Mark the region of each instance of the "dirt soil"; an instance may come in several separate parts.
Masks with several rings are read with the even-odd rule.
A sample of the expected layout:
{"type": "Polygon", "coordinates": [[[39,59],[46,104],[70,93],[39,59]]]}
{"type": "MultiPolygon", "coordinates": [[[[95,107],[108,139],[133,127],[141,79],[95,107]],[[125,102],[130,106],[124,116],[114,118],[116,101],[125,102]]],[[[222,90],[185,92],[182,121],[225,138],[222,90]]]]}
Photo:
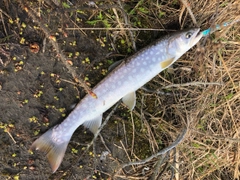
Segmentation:
{"type": "MultiPolygon", "coordinates": [[[[196,48],[180,59],[174,70],[164,71],[146,86],[147,90],[139,90],[137,94],[138,100],[132,118],[126,107],[120,105],[108,123],[103,129],[95,144],[96,152],[95,157],[92,147],[85,151],[93,136],[89,131],[80,126],[75,132],[69,144],[63,161],[56,173],[52,174],[50,167],[44,154],[40,152],[31,152],[29,149],[34,140],[55,125],[61,122],[87,92],[86,86],[91,88],[107,75],[107,69],[113,62],[127,57],[156,39],[170,32],[163,29],[174,30],[195,26],[189,15],[184,15],[186,11],[180,1],[91,1],[91,3],[82,1],[44,1],[2,0],[0,6],[0,127],[0,179],[141,179],[168,179],[173,175],[178,179],[238,179],[240,157],[239,148],[238,120],[239,114],[239,59],[235,61],[239,48],[239,28],[230,31],[229,36],[233,39],[227,39],[225,34],[217,34],[219,41],[213,36],[205,41],[206,46],[210,49],[196,48]],[[188,120],[191,126],[185,142],[174,151],[140,165],[131,166],[121,169],[121,164],[146,158],[158,152],[172,143],[181,133],[188,120]],[[218,82],[211,84],[178,86],[182,83],[199,82],[218,82]],[[176,84],[178,85],[163,89],[164,96],[158,91],[159,87],[176,84]],[[143,28],[139,31],[123,31],[118,28],[143,28]],[[230,60],[222,65],[220,61],[221,57],[230,60]],[[220,153],[220,148],[225,148],[229,152],[220,153]],[[163,30],[147,31],[146,28],[163,30]],[[225,157],[228,157],[225,164],[221,165],[225,157]],[[174,171],[173,165],[181,171],[174,171]],[[111,27],[119,29],[114,30],[106,29],[111,27]],[[180,15],[183,23],[179,24],[180,15]],[[73,75],[78,75],[78,81],[73,75]],[[225,86],[220,85],[225,82],[225,86]],[[213,65],[216,69],[212,70],[213,65]],[[85,83],[84,87],[81,82],[85,83]]],[[[217,23],[221,23],[228,19],[223,8],[230,6],[233,13],[239,4],[233,2],[211,3],[207,5],[208,11],[202,10],[198,12],[197,8],[205,3],[194,1],[192,6],[198,22],[203,24],[203,29],[208,28],[217,6],[221,9],[217,23]]],[[[104,114],[105,119],[108,115],[111,109],[104,114]]],[[[232,14],[233,19],[239,15],[232,14]]]]}

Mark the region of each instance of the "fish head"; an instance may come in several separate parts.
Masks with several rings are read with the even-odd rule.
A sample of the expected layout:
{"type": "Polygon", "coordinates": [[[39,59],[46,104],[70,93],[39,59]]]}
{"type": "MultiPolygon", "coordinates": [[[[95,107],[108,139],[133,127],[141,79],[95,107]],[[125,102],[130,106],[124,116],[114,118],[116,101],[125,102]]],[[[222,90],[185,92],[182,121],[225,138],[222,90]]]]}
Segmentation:
{"type": "Polygon", "coordinates": [[[200,28],[194,28],[190,29],[179,32],[176,33],[171,36],[170,37],[168,43],[168,53],[175,57],[175,59],[177,59],[185,53],[191,48],[202,38],[203,35],[204,34],[200,33],[200,28]]]}

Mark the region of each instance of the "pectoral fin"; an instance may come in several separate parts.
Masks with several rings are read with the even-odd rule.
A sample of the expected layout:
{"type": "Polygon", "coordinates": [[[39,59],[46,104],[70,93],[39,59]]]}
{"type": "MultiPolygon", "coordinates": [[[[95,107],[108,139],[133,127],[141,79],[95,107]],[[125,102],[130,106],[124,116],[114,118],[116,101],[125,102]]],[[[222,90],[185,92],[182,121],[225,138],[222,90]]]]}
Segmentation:
{"type": "Polygon", "coordinates": [[[87,121],[84,123],[82,124],[87,128],[94,134],[96,133],[98,129],[101,125],[102,121],[102,114],[99,116],[98,116],[95,118],[91,120],[87,121]]]}
{"type": "Polygon", "coordinates": [[[169,58],[171,59],[168,59],[164,61],[163,60],[160,64],[163,69],[164,69],[168,67],[174,62],[174,58],[169,58]]]}
{"type": "Polygon", "coordinates": [[[123,102],[129,109],[130,110],[132,111],[134,108],[136,104],[136,96],[135,92],[136,91],[132,92],[124,96],[122,99],[123,102]]]}
{"type": "Polygon", "coordinates": [[[108,72],[110,72],[123,62],[123,60],[118,60],[120,61],[117,61],[110,65],[108,69],[108,72]]]}

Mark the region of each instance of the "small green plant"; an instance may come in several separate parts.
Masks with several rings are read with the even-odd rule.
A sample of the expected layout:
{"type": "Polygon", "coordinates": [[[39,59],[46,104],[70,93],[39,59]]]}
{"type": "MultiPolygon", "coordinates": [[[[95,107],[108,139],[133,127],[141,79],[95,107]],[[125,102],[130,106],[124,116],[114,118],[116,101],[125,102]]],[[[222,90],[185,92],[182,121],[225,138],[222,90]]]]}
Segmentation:
{"type": "Polygon", "coordinates": [[[107,17],[103,16],[102,12],[100,11],[98,15],[95,20],[90,20],[85,22],[88,23],[90,25],[94,26],[98,23],[101,23],[105,26],[103,27],[110,28],[111,26],[111,24],[109,22],[107,17]]]}
{"type": "Polygon", "coordinates": [[[73,154],[77,154],[78,152],[78,150],[74,148],[72,148],[71,151],[73,154]]]}

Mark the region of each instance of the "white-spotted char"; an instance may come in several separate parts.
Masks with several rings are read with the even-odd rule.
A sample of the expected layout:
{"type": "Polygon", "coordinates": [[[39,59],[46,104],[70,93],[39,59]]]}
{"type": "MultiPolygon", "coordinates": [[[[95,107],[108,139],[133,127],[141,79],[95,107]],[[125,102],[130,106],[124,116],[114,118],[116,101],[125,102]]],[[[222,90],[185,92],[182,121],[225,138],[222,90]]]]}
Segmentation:
{"type": "Polygon", "coordinates": [[[31,149],[41,150],[46,153],[49,162],[54,173],[57,170],[63,159],[67,146],[74,131],[81,125],[89,128],[94,134],[100,126],[102,121],[102,114],[121,99],[127,105],[130,110],[134,108],[136,101],[135,91],[145,84],[162,71],[170,66],[201,39],[202,35],[199,28],[194,28],[192,29],[178,32],[160,39],[154,43],[136,53],[136,54],[123,61],[98,84],[92,90],[97,96],[97,98],[93,98],[92,96],[87,94],[78,104],[75,108],[61,124],[57,125],[42,135],[32,144],[31,149]]]}

